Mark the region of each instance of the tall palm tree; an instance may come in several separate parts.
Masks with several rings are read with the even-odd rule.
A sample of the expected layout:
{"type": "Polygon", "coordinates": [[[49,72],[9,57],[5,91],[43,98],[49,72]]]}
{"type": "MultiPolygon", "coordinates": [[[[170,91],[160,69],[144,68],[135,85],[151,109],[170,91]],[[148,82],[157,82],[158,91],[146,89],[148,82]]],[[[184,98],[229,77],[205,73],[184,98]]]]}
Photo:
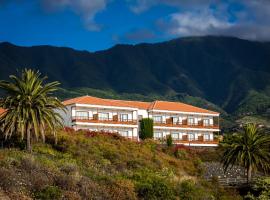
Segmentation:
{"type": "Polygon", "coordinates": [[[0,125],[6,138],[11,136],[13,134],[21,134],[22,140],[26,134],[27,140],[27,150],[31,152],[31,140],[35,134],[37,141],[41,136],[43,141],[45,141],[45,129],[52,132],[56,137],[56,128],[62,126],[62,117],[55,110],[57,109],[64,110],[64,105],[56,98],[50,95],[58,89],[59,82],[43,83],[48,77],[41,77],[41,75],[38,71],[34,71],[30,69],[23,69],[21,77],[10,75],[11,82],[4,81],[0,81],[0,88],[4,90],[6,95],[7,96],[0,100],[0,107],[4,108],[5,112],[0,117],[0,125]]]}
{"type": "Polygon", "coordinates": [[[243,131],[233,136],[230,140],[226,141],[222,144],[221,144],[225,149],[222,159],[223,165],[225,171],[231,166],[238,164],[242,165],[246,169],[247,173],[247,183],[250,183],[252,176],[252,172],[259,168],[265,171],[270,169],[270,147],[269,149],[270,141],[270,136],[259,131],[257,126],[254,124],[248,124],[243,127],[243,131]]]}

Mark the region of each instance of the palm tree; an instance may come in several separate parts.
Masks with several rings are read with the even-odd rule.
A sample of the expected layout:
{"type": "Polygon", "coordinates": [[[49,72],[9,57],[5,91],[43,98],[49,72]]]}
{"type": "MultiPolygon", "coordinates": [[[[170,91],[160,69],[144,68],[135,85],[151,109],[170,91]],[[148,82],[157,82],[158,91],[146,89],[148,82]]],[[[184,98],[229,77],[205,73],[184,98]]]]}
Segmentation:
{"type": "Polygon", "coordinates": [[[11,82],[4,81],[0,81],[0,88],[5,90],[6,97],[0,100],[0,107],[4,108],[5,112],[0,117],[0,124],[3,132],[6,138],[11,136],[13,134],[21,134],[23,140],[26,134],[27,140],[27,149],[30,153],[32,149],[31,144],[31,140],[35,134],[37,141],[41,135],[43,141],[45,141],[45,129],[51,131],[54,136],[56,136],[56,128],[62,126],[62,119],[59,113],[55,111],[57,109],[64,110],[64,105],[56,98],[50,95],[58,89],[59,82],[43,83],[48,78],[46,77],[41,78],[41,74],[37,71],[34,71],[30,69],[23,69],[21,77],[10,75],[11,82]]]}
{"type": "Polygon", "coordinates": [[[265,171],[270,169],[270,147],[269,149],[270,141],[270,136],[266,134],[261,133],[256,125],[252,124],[248,124],[243,127],[243,131],[233,136],[230,140],[226,141],[222,144],[221,144],[225,149],[224,153],[222,157],[223,166],[225,171],[231,166],[238,164],[242,165],[246,169],[247,173],[247,183],[250,183],[252,176],[252,172],[259,168],[265,171]]]}

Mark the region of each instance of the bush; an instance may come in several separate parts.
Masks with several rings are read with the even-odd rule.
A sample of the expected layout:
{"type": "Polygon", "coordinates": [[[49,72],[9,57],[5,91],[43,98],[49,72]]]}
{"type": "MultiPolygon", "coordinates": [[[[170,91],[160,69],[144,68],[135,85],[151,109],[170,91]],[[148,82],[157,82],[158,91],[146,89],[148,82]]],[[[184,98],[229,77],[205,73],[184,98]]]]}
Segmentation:
{"type": "Polygon", "coordinates": [[[168,180],[168,176],[162,176],[158,174],[152,172],[148,170],[144,170],[136,173],[133,178],[137,181],[136,182],[135,186],[138,197],[142,199],[153,200],[161,199],[168,200],[175,199],[174,189],[168,180]]]}
{"type": "Polygon", "coordinates": [[[176,149],[174,152],[174,156],[179,159],[184,160],[186,160],[188,157],[187,151],[183,149],[176,149]]]}
{"type": "Polygon", "coordinates": [[[180,189],[179,194],[180,199],[191,200],[195,199],[195,196],[197,192],[196,189],[195,184],[190,180],[185,180],[187,181],[183,181],[180,185],[180,189]]]}
{"type": "Polygon", "coordinates": [[[56,186],[47,186],[47,187],[40,191],[35,193],[35,197],[36,199],[45,200],[57,200],[61,198],[62,194],[61,190],[56,186]]]}
{"type": "Polygon", "coordinates": [[[170,147],[174,144],[173,143],[172,136],[170,135],[168,135],[166,139],[167,146],[170,147]]]}
{"type": "Polygon", "coordinates": [[[162,199],[165,200],[175,199],[173,188],[170,187],[164,180],[160,179],[153,179],[153,180],[146,182],[141,182],[137,184],[136,188],[138,195],[139,198],[150,200],[162,199]]]}
{"type": "Polygon", "coordinates": [[[141,129],[140,134],[140,138],[144,140],[145,139],[149,138],[153,138],[153,120],[149,118],[145,118],[141,120],[140,123],[141,129]]]}

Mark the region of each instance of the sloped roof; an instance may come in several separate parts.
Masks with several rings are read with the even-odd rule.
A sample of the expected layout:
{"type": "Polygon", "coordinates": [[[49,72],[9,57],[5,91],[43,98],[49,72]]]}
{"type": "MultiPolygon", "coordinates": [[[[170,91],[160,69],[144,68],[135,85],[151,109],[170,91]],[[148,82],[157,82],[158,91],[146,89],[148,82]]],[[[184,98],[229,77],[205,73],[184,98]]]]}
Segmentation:
{"type": "Polygon", "coordinates": [[[152,103],[153,102],[149,102],[135,101],[119,100],[112,100],[110,101],[114,101],[122,103],[129,105],[129,107],[134,107],[139,109],[143,109],[147,110],[150,106],[152,103]]]}
{"type": "Polygon", "coordinates": [[[83,97],[79,97],[67,100],[63,102],[64,105],[79,104],[90,104],[97,105],[108,106],[125,107],[134,107],[130,106],[129,105],[119,101],[120,102],[113,100],[105,99],[89,96],[81,96],[83,97]]]}
{"type": "Polygon", "coordinates": [[[67,100],[63,102],[64,105],[79,104],[88,104],[97,105],[108,106],[125,107],[142,109],[149,110],[161,110],[168,111],[187,112],[201,113],[212,114],[218,114],[220,113],[216,112],[197,107],[188,104],[177,102],[159,101],[149,102],[135,101],[119,100],[105,99],[89,96],[81,96],[83,97],[79,97],[67,100]]]}
{"type": "Polygon", "coordinates": [[[197,107],[187,104],[179,102],[175,102],[161,101],[155,101],[149,108],[149,110],[165,110],[172,111],[189,112],[205,113],[212,114],[220,114],[217,112],[212,111],[197,107]]]}

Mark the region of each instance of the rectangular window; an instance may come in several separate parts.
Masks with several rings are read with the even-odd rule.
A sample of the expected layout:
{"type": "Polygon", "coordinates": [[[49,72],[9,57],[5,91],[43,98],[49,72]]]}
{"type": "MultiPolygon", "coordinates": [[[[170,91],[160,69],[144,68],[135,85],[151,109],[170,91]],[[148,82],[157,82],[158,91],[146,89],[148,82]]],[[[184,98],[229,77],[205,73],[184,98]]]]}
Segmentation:
{"type": "Polygon", "coordinates": [[[76,118],[79,119],[88,119],[89,113],[86,111],[76,111],[76,118]]]}
{"type": "Polygon", "coordinates": [[[195,119],[193,118],[188,118],[188,125],[195,125],[195,119]]]}
{"type": "Polygon", "coordinates": [[[162,132],[155,132],[154,134],[154,138],[158,139],[162,138],[162,132]]]}
{"type": "Polygon", "coordinates": [[[162,123],[162,116],[153,116],[153,122],[156,123],[162,123]]]}
{"type": "Polygon", "coordinates": [[[128,131],[119,131],[119,134],[124,137],[128,137],[128,131]]]}
{"type": "Polygon", "coordinates": [[[205,141],[209,141],[210,139],[210,135],[208,134],[204,134],[203,136],[205,141]]]}
{"type": "Polygon", "coordinates": [[[204,127],[205,126],[209,126],[210,124],[210,120],[208,119],[204,119],[203,122],[204,127]]]}
{"type": "Polygon", "coordinates": [[[173,124],[178,124],[179,120],[179,118],[177,117],[172,117],[173,124]]]}
{"type": "Polygon", "coordinates": [[[192,133],[188,133],[188,137],[189,141],[191,141],[195,140],[195,135],[192,133]]]}
{"type": "Polygon", "coordinates": [[[99,120],[109,120],[109,113],[100,113],[98,114],[99,120]]]}
{"type": "Polygon", "coordinates": [[[173,133],[171,134],[173,139],[176,140],[180,139],[179,138],[179,134],[177,133],[173,133]]]}
{"type": "Polygon", "coordinates": [[[126,122],[127,120],[128,122],[128,114],[120,114],[120,121],[126,122]]]}

